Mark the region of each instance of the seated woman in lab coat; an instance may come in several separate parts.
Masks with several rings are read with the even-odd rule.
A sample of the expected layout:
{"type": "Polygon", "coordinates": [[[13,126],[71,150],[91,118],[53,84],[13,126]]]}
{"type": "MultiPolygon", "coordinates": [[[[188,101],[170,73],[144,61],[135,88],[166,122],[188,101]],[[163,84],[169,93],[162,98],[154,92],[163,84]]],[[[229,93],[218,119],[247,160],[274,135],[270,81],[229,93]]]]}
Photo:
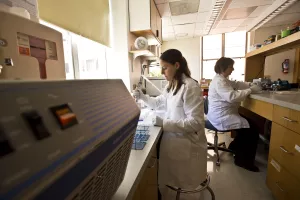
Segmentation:
{"type": "Polygon", "coordinates": [[[258,172],[259,170],[254,164],[258,139],[259,135],[258,131],[250,127],[249,123],[246,119],[239,115],[238,108],[243,100],[251,93],[257,93],[261,91],[260,87],[251,83],[231,81],[227,78],[232,74],[234,62],[231,58],[222,57],[216,62],[215,69],[216,74],[211,83],[209,89],[208,97],[209,105],[207,118],[215,128],[221,131],[228,130],[236,130],[237,134],[233,142],[229,146],[230,149],[236,152],[235,159],[235,164],[248,170],[258,172]]]}
{"type": "MultiPolygon", "coordinates": [[[[161,56],[161,61],[162,73],[169,83],[164,90],[162,95],[155,98],[143,95],[142,91],[136,91],[134,96],[138,96],[151,108],[158,108],[163,104],[165,108],[165,115],[163,119],[157,116],[154,122],[156,126],[161,126],[164,132],[161,139],[159,155],[159,173],[158,177],[159,187],[163,200],[171,200],[176,199],[176,193],[165,186],[167,185],[190,190],[194,190],[206,179],[207,171],[207,142],[204,130],[204,124],[203,99],[200,88],[197,82],[191,78],[191,74],[186,61],[181,52],[175,49],[171,49],[164,52],[161,56]]],[[[201,194],[182,194],[180,200],[196,200],[200,199],[201,194]]]]}

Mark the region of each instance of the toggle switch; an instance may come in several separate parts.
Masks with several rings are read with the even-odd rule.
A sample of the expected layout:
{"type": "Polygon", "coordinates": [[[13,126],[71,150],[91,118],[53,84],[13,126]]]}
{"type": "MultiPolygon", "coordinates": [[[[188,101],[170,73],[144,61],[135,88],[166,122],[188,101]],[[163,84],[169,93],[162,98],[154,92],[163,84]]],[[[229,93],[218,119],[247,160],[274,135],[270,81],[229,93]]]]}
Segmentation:
{"type": "Polygon", "coordinates": [[[42,116],[39,115],[37,111],[30,111],[22,114],[24,118],[27,122],[30,127],[36,138],[36,139],[41,140],[50,136],[50,134],[45,125],[43,121],[43,120],[42,116]]]}

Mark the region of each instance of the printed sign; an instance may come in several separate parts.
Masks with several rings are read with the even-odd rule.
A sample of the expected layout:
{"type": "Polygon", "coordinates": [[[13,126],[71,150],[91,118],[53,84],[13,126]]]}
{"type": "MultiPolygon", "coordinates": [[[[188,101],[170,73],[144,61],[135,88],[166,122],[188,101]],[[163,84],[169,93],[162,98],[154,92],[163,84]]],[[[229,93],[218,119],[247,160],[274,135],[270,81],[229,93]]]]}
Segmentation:
{"type": "Polygon", "coordinates": [[[46,39],[45,43],[46,49],[46,53],[47,59],[56,60],[58,60],[57,55],[57,51],[55,42],[47,41],[46,39]]]}
{"type": "Polygon", "coordinates": [[[26,47],[23,47],[19,46],[19,54],[21,55],[25,55],[30,56],[30,49],[26,47]]]}

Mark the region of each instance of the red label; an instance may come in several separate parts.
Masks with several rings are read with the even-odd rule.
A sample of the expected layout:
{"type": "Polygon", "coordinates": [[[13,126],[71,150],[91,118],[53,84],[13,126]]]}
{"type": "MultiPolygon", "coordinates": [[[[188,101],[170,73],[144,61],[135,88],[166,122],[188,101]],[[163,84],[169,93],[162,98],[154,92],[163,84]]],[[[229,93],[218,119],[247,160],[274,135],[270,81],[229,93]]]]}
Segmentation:
{"type": "Polygon", "coordinates": [[[24,55],[30,56],[30,49],[26,47],[23,47],[19,46],[19,54],[24,55]]]}

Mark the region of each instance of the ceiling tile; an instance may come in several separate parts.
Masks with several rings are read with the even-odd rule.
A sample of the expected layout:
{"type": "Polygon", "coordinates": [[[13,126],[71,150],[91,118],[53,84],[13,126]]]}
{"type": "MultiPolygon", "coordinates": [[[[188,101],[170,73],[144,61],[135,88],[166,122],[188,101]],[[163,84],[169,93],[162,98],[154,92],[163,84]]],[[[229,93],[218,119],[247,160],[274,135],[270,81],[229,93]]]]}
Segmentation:
{"type": "Polygon", "coordinates": [[[229,7],[230,9],[233,8],[240,8],[247,7],[258,6],[269,5],[273,4],[275,0],[233,0],[229,7]]]}
{"type": "Polygon", "coordinates": [[[175,38],[175,34],[173,33],[169,34],[164,34],[162,35],[163,39],[163,41],[169,41],[177,39],[175,38]]]}
{"type": "Polygon", "coordinates": [[[210,12],[199,12],[197,18],[197,22],[205,22],[208,18],[210,16],[210,12]]]}
{"type": "Polygon", "coordinates": [[[192,33],[190,33],[184,36],[179,36],[175,35],[175,36],[177,40],[184,39],[191,38],[195,35],[192,33]]]}
{"type": "Polygon", "coordinates": [[[206,12],[210,11],[212,7],[212,2],[214,1],[210,0],[200,0],[200,3],[198,12],[206,12]]]}
{"type": "Polygon", "coordinates": [[[238,28],[236,27],[230,27],[228,28],[224,28],[212,29],[210,33],[211,34],[218,34],[223,33],[232,32],[236,29],[238,28]]]}
{"type": "Polygon", "coordinates": [[[177,16],[173,16],[171,17],[172,19],[172,24],[175,25],[184,24],[191,23],[195,23],[197,20],[197,13],[193,13],[195,14],[189,14],[177,16]]]}
{"type": "Polygon", "coordinates": [[[163,18],[162,19],[162,26],[171,26],[172,24],[172,22],[171,17],[165,17],[163,18]]]}
{"type": "Polygon", "coordinates": [[[157,7],[161,16],[164,17],[172,16],[171,15],[170,8],[168,3],[165,3],[157,5],[157,7]]]}
{"type": "Polygon", "coordinates": [[[196,30],[194,34],[196,36],[200,36],[205,35],[205,32],[202,30],[196,30]]]}
{"type": "Polygon", "coordinates": [[[224,17],[222,18],[224,19],[228,19],[226,20],[233,19],[244,19],[248,17],[257,7],[253,6],[255,7],[238,8],[230,9],[228,9],[224,17]]]}
{"type": "Polygon", "coordinates": [[[247,30],[247,26],[242,26],[238,27],[238,28],[234,30],[234,32],[241,31],[246,31],[247,30]]]}
{"type": "Polygon", "coordinates": [[[300,13],[295,13],[291,14],[282,14],[277,16],[268,22],[274,24],[274,23],[278,24],[279,23],[285,24],[286,23],[291,23],[291,24],[299,20],[300,16],[300,13]]]}
{"type": "Polygon", "coordinates": [[[175,25],[174,28],[176,34],[181,33],[193,33],[195,29],[195,24],[187,24],[183,25],[175,25]]]}
{"type": "Polygon", "coordinates": [[[218,29],[223,28],[233,27],[237,27],[246,20],[244,19],[236,19],[234,20],[221,20],[217,26],[216,28],[218,29]]]}
{"type": "Polygon", "coordinates": [[[178,0],[174,1],[168,1],[171,3],[169,3],[172,16],[175,16],[187,14],[197,13],[198,11],[200,0],[178,0]]]}
{"type": "Polygon", "coordinates": [[[251,25],[250,24],[257,18],[248,18],[244,20],[240,25],[241,26],[251,25]]]}
{"type": "Polygon", "coordinates": [[[205,24],[204,22],[202,23],[196,23],[196,30],[202,30],[204,28],[205,24]]]}
{"type": "Polygon", "coordinates": [[[265,6],[260,6],[255,9],[249,16],[250,18],[257,17],[263,13],[270,5],[263,5],[265,6]]]}
{"type": "Polygon", "coordinates": [[[284,11],[283,12],[282,14],[286,14],[300,12],[300,1],[296,3],[291,6],[284,11]]]}
{"type": "Polygon", "coordinates": [[[165,33],[174,33],[174,29],[173,26],[166,26],[162,27],[162,31],[163,35],[165,33]]]}

